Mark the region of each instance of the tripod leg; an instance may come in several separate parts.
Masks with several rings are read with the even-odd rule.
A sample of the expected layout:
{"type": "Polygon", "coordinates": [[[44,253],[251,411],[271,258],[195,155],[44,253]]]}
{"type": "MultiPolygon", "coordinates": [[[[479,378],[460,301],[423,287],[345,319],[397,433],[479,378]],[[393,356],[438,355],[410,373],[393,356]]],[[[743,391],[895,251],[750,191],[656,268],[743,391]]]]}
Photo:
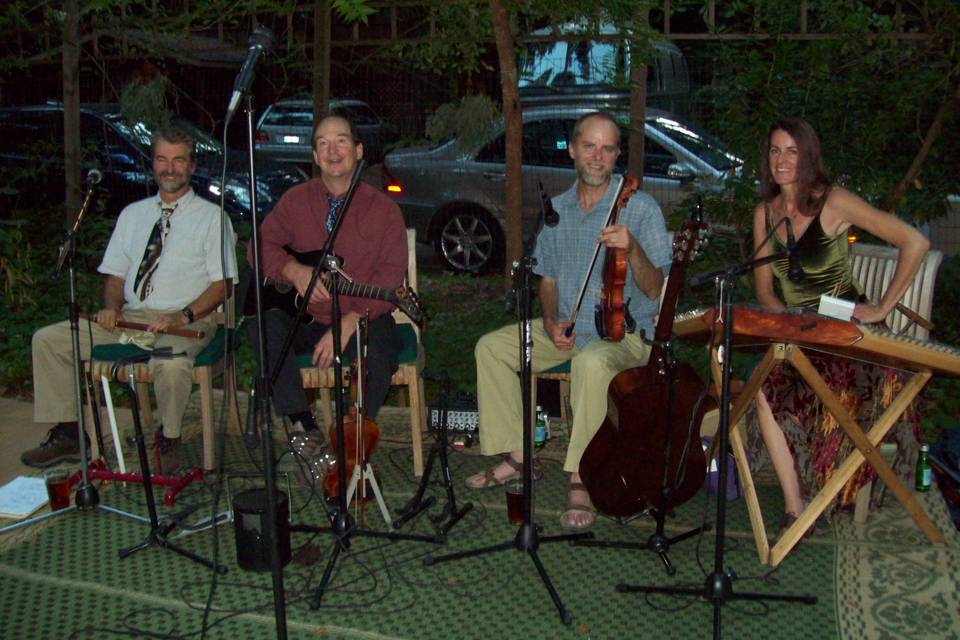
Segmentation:
{"type": "Polygon", "coordinates": [[[557,610],[564,625],[569,625],[572,620],[572,616],[566,609],[543,566],[535,549],[528,549],[528,553],[536,568],[557,610]]]}
{"type": "Polygon", "coordinates": [[[310,603],[310,609],[315,610],[320,607],[324,593],[328,584],[338,557],[341,551],[341,544],[334,544],[322,577],[310,603]]]}

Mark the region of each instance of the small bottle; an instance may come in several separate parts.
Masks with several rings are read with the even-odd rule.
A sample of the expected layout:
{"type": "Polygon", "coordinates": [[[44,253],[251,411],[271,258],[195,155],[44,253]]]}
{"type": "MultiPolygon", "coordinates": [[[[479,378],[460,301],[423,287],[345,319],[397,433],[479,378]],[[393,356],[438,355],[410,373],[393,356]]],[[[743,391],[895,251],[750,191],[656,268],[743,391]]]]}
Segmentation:
{"type": "Polygon", "coordinates": [[[919,492],[928,492],[932,483],[932,470],[928,458],[929,446],[926,444],[922,444],[920,450],[917,461],[916,468],[915,489],[919,492]]]}
{"type": "Polygon", "coordinates": [[[546,423],[544,417],[544,413],[541,406],[536,406],[536,422],[534,432],[534,447],[538,449],[544,447],[546,440],[546,423]]]}

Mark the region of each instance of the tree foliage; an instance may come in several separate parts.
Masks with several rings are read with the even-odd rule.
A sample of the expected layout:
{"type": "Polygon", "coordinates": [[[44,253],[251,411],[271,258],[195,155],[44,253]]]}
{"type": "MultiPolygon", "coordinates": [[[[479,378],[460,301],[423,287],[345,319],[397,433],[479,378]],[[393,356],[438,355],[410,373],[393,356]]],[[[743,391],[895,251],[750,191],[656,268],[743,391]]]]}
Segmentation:
{"type": "Polygon", "coordinates": [[[901,3],[906,9],[897,20],[893,2],[881,1],[870,3],[828,0],[809,0],[809,31],[816,33],[835,33],[838,37],[806,40],[784,39],[782,34],[799,31],[797,3],[790,0],[742,0],[717,5],[730,18],[735,11],[757,31],[770,34],[768,39],[732,41],[711,45],[714,83],[706,90],[713,113],[706,124],[747,161],[736,200],[715,203],[716,210],[733,222],[744,222],[756,197],[748,186],[753,184],[768,125],[787,115],[804,117],[818,130],[830,175],[874,204],[891,209],[900,216],[919,223],[946,214],[946,196],[957,191],[956,167],[960,161],[960,138],[954,134],[960,110],[960,4],[946,0],[919,0],[901,3]],[[920,169],[915,176],[907,172],[917,159],[920,169]],[[896,186],[907,177],[906,189],[901,195],[896,186]],[[914,38],[889,36],[900,29],[914,38]],[[933,127],[939,117],[942,135],[933,127]]]}

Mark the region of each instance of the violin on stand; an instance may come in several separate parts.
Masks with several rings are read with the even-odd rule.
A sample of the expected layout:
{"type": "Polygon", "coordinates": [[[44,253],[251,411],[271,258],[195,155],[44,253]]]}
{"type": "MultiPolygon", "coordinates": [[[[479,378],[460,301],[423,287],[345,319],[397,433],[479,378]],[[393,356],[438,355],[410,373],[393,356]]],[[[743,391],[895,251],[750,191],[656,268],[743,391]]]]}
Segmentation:
{"type": "MultiPolygon", "coordinates": [[[[352,502],[362,519],[362,507],[370,498],[368,489],[374,494],[385,522],[389,525],[392,521],[374,475],[374,469],[368,460],[379,439],[380,431],[375,421],[365,415],[365,391],[368,318],[358,318],[355,335],[357,355],[350,386],[350,393],[353,404],[344,422],[345,477],[349,480],[346,493],[348,506],[352,502]]],[[[339,493],[337,461],[331,460],[324,479],[324,488],[328,498],[336,499],[339,493]]],[[[331,448],[336,450],[338,443],[337,428],[332,424],[328,433],[331,448]]]]}

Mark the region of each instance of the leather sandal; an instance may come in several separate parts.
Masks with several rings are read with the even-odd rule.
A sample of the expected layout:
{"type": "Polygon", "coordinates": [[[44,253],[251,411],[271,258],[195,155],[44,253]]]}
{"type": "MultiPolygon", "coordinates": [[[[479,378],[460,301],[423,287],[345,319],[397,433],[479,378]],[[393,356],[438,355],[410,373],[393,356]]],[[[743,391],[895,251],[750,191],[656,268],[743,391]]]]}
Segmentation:
{"type": "MultiPolygon", "coordinates": [[[[523,463],[515,460],[508,453],[501,455],[502,461],[507,463],[513,470],[513,472],[499,480],[495,475],[495,471],[499,464],[489,468],[480,474],[467,477],[465,483],[467,488],[480,490],[492,488],[504,485],[508,481],[522,478],[523,463]]],[[[538,457],[534,456],[533,461],[533,479],[536,481],[542,479],[543,475],[541,462],[538,457]]]]}
{"type": "MultiPolygon", "coordinates": [[[[798,518],[798,514],[791,512],[787,512],[780,519],[778,532],[773,542],[773,546],[779,541],[783,534],[798,518]]],[[[796,544],[795,547],[804,539],[812,537],[816,532],[816,522],[814,522],[802,535],[796,544]]]]}
{"type": "Polygon", "coordinates": [[[568,530],[577,531],[582,531],[590,528],[595,524],[596,518],[596,509],[590,504],[574,503],[570,494],[572,491],[582,491],[587,494],[589,501],[589,493],[586,486],[582,483],[578,482],[571,482],[568,487],[568,501],[564,512],[560,518],[561,527],[568,530]],[[573,513],[585,513],[591,516],[587,522],[581,525],[575,524],[572,522],[568,515],[573,513]]]}

